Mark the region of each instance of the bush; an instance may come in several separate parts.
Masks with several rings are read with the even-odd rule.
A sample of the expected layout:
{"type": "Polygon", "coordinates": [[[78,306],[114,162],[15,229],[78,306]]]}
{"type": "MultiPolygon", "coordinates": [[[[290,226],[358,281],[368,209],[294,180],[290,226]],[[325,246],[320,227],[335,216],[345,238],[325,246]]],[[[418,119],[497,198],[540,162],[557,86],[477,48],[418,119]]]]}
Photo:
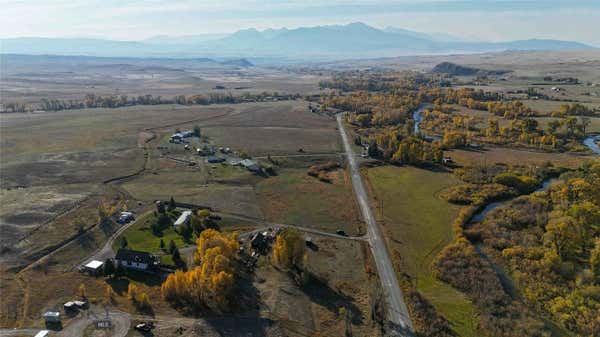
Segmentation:
{"type": "Polygon", "coordinates": [[[494,182],[500,184],[510,187],[514,188],[522,194],[526,194],[534,191],[537,187],[538,183],[538,179],[528,176],[518,175],[512,172],[499,173],[494,179],[494,182]]]}
{"type": "Polygon", "coordinates": [[[314,177],[318,177],[323,173],[333,171],[339,168],[340,164],[337,162],[328,161],[327,163],[318,165],[314,165],[310,167],[307,173],[310,176],[314,177]]]}
{"type": "Polygon", "coordinates": [[[515,190],[507,186],[499,184],[487,184],[483,185],[465,184],[464,185],[454,186],[443,192],[442,191],[441,197],[451,203],[466,205],[469,204],[481,204],[496,200],[507,198],[516,195],[515,190]]]}

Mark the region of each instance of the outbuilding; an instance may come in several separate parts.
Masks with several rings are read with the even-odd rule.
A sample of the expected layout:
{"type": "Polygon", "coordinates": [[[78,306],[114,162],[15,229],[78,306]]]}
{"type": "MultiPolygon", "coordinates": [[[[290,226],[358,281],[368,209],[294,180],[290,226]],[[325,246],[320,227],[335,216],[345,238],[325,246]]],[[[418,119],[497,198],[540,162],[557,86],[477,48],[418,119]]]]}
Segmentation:
{"type": "Polygon", "coordinates": [[[240,164],[250,171],[255,173],[260,172],[260,168],[258,164],[253,161],[249,159],[245,159],[241,161],[240,164]]]}
{"type": "Polygon", "coordinates": [[[105,264],[101,261],[95,260],[93,260],[84,265],[84,270],[93,275],[99,275],[102,270],[103,264],[105,264]]]}
{"type": "Polygon", "coordinates": [[[46,323],[57,323],[61,321],[61,317],[60,312],[56,311],[48,311],[43,314],[43,317],[46,323]]]}
{"type": "Polygon", "coordinates": [[[73,301],[69,301],[65,303],[64,303],[63,307],[65,311],[73,310],[72,311],[79,309],[78,308],[78,307],[73,301]]]}
{"type": "Polygon", "coordinates": [[[192,213],[191,211],[187,210],[185,212],[184,210],[175,222],[174,222],[173,226],[176,227],[189,223],[192,213]]]}
{"type": "Polygon", "coordinates": [[[207,162],[210,163],[220,163],[225,162],[225,158],[217,156],[211,156],[207,158],[207,162]]]}

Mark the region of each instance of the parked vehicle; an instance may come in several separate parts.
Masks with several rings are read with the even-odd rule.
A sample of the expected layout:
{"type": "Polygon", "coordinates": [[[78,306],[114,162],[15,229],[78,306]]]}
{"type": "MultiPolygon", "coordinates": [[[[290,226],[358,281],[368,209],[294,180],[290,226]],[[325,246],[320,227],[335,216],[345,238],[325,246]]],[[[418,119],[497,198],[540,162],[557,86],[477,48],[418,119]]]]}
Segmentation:
{"type": "Polygon", "coordinates": [[[339,235],[343,236],[347,236],[347,235],[344,230],[338,229],[337,231],[336,229],[336,234],[339,235]]]}

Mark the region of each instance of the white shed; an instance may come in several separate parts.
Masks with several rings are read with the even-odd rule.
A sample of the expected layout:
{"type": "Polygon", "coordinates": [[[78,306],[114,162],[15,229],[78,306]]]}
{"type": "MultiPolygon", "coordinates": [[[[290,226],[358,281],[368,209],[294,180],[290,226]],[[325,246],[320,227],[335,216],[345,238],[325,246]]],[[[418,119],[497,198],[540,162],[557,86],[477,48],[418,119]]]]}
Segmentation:
{"type": "Polygon", "coordinates": [[[184,211],[182,213],[172,226],[176,227],[188,223],[192,214],[192,212],[188,210],[184,211]]]}
{"type": "Polygon", "coordinates": [[[93,260],[84,265],[84,268],[89,272],[95,274],[99,273],[102,269],[104,262],[96,260],[93,260]]]}

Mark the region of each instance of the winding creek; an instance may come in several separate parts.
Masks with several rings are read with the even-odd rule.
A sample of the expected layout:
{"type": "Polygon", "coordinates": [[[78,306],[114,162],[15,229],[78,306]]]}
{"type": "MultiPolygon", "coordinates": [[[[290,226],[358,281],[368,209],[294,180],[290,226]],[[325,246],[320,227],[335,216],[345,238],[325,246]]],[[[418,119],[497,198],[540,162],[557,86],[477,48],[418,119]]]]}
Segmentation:
{"type": "Polygon", "coordinates": [[[596,154],[600,155],[600,147],[597,142],[600,142],[600,135],[595,135],[587,138],[583,141],[583,144],[596,154]]]}
{"type": "MultiPolygon", "coordinates": [[[[482,243],[476,243],[474,245],[477,252],[492,268],[495,272],[503,288],[513,299],[517,299],[519,297],[519,293],[510,275],[499,265],[492,260],[484,251],[482,243]]],[[[483,221],[489,213],[496,208],[508,205],[514,198],[513,198],[501,201],[492,202],[474,214],[466,225],[468,227],[474,223],[483,221]]],[[[600,155],[600,147],[598,143],[600,140],[600,134],[596,135],[593,135],[584,139],[583,144],[591,150],[595,155],[600,155]]],[[[422,120],[421,113],[430,106],[426,105],[421,105],[418,109],[413,112],[412,116],[415,122],[414,127],[414,133],[417,134],[420,132],[420,124],[422,120]]],[[[548,178],[542,182],[542,185],[533,192],[542,192],[547,191],[558,178],[548,178]]],[[[439,137],[434,136],[428,138],[435,139],[439,137]]]]}
{"type": "MultiPolygon", "coordinates": [[[[483,208],[472,216],[469,223],[479,222],[483,220],[487,215],[491,211],[496,208],[506,205],[511,202],[514,198],[509,199],[490,203],[483,208]]],[[[555,178],[548,178],[542,182],[541,186],[531,193],[538,192],[543,192],[547,191],[552,184],[558,179],[555,178]]]]}

